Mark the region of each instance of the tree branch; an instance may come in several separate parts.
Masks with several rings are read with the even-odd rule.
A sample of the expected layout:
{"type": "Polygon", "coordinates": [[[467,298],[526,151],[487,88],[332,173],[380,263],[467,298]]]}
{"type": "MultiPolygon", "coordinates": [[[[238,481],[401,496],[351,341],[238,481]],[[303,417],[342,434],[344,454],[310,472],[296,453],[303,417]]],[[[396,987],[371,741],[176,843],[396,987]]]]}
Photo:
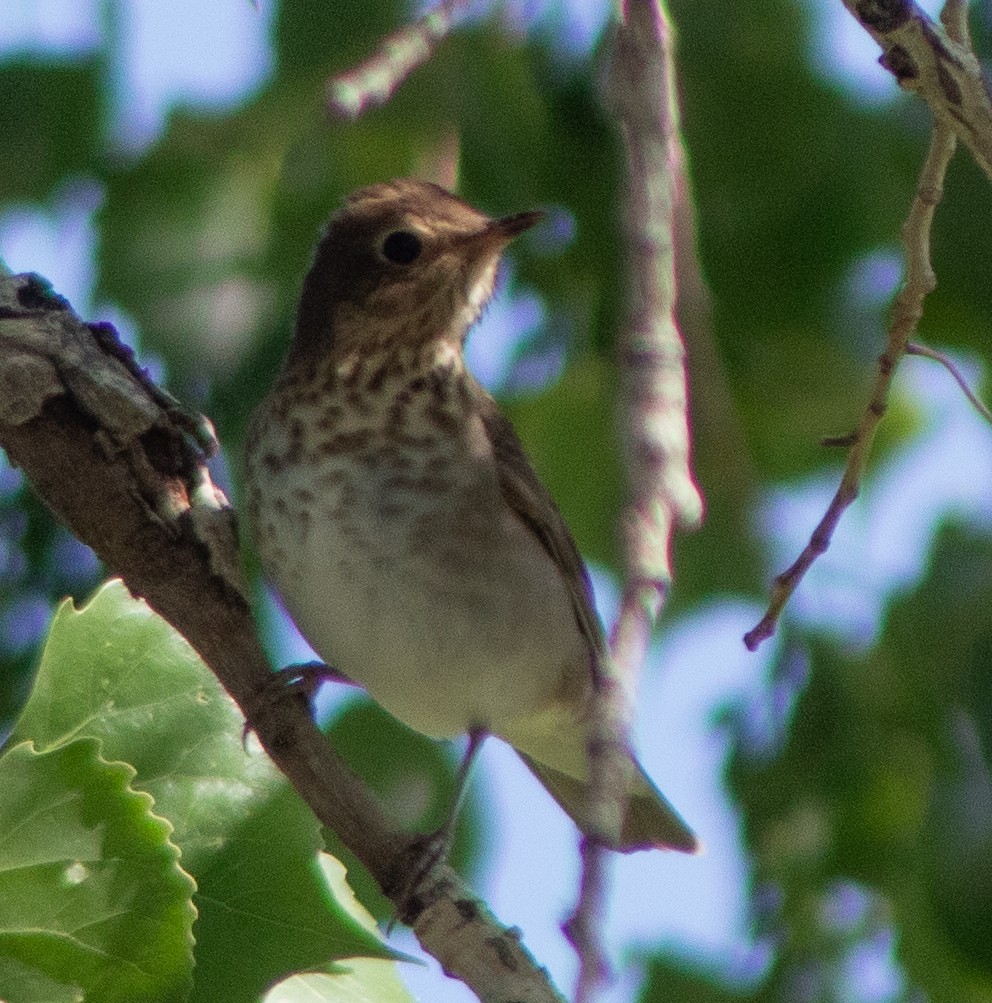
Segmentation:
{"type": "Polygon", "coordinates": [[[907,343],[905,354],[928,358],[944,366],[956,382],[968,401],[987,422],[992,423],[992,411],[986,406],[972,389],[958,367],[947,354],[918,343],[907,343]]]}
{"type": "Polygon", "coordinates": [[[326,84],[326,107],[331,117],[355,120],[365,112],[385,104],[411,73],[429,60],[438,46],[450,32],[455,20],[467,5],[468,0],[443,0],[420,19],[385,37],[376,52],[354,68],[331,77],[326,84]]]}
{"type": "Polygon", "coordinates": [[[930,261],[930,232],[935,209],[942,197],[945,173],[956,146],[955,134],[945,124],[938,122],[934,126],[928,153],[920,174],[917,190],[902,232],[906,258],[906,279],[893,305],[885,352],[880,356],[874,388],[858,429],[849,437],[829,442],[850,447],[842,480],[826,512],[797,561],[775,579],[766,613],[760,622],[744,636],[745,645],[752,651],[764,640],[773,635],[779,616],[801,580],[818,556],[825,552],[842,515],[857,496],[876,432],[885,412],[896,367],[903,356],[922,316],[924,299],[937,285],[930,261]]]}
{"type": "Polygon", "coordinates": [[[930,107],[937,121],[950,131],[969,148],[981,169],[992,179],[992,102],[968,34],[963,4],[949,2],[941,16],[945,28],[935,23],[913,0],[843,0],[844,4],[882,48],[881,65],[891,72],[904,90],[916,92],[930,107]]]}
{"type": "Polygon", "coordinates": [[[619,616],[611,640],[612,663],[600,673],[590,739],[590,805],[596,836],[582,840],[583,875],[577,908],[568,928],[580,953],[579,1002],[592,999],[607,971],[600,937],[605,894],[604,846],[616,841],[624,815],[633,700],[653,627],[671,584],[670,547],[674,526],[695,527],[702,519],[703,503],[692,477],[684,348],[676,317],[675,221],[688,192],[681,146],[672,31],[662,0],[627,0],[615,35],[603,100],[616,117],[626,145],[628,189],[624,216],[630,277],[628,318],[617,339],[622,382],[619,408],[630,497],[621,521],[627,582],[619,616]]]}
{"type": "Polygon", "coordinates": [[[395,829],[369,791],[334,752],[312,720],[307,702],[292,691],[273,689],[270,668],[258,642],[241,579],[232,508],[212,482],[193,434],[200,427],[142,373],[109,325],[86,326],[37,276],[12,276],[0,268],[0,445],[24,472],[48,507],[129,586],[189,641],[243,711],[266,751],[322,823],[336,832],[394,901],[426,950],[487,1003],[561,1003],[561,998],[513,932],[500,926],[456,874],[442,865],[432,870],[410,898],[405,892],[411,840],[395,829]]]}

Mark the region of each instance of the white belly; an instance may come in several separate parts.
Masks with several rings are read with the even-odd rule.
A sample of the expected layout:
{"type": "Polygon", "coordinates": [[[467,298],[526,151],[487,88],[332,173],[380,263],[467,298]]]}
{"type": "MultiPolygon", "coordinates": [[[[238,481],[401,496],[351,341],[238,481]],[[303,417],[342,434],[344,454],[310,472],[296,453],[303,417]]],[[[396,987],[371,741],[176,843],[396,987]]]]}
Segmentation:
{"type": "Polygon", "coordinates": [[[278,491],[255,499],[263,561],[296,624],[323,659],[365,688],[388,711],[414,729],[436,737],[450,737],[478,725],[499,733],[502,723],[536,712],[551,697],[563,674],[586,671],[588,658],[562,578],[539,542],[503,503],[493,468],[458,441],[443,442],[444,458],[428,452],[412,464],[384,455],[358,466],[351,455],[325,457],[315,479],[312,467],[288,466],[278,477],[278,491]],[[422,481],[433,481],[441,490],[424,492],[422,481]]]}

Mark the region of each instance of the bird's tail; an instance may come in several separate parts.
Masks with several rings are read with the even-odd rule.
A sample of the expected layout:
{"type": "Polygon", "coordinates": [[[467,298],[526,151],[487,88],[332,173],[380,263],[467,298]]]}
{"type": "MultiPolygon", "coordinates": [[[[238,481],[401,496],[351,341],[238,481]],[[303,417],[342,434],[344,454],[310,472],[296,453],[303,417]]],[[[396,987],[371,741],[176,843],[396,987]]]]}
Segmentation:
{"type": "MultiPolygon", "coordinates": [[[[623,852],[654,848],[669,849],[690,853],[696,852],[701,848],[697,838],[677,812],[652,782],[635,757],[631,754],[633,784],[628,794],[627,808],[619,844],[616,849],[623,852]]],[[[582,831],[588,831],[587,815],[588,807],[587,783],[567,773],[538,761],[517,749],[525,763],[582,831]]]]}

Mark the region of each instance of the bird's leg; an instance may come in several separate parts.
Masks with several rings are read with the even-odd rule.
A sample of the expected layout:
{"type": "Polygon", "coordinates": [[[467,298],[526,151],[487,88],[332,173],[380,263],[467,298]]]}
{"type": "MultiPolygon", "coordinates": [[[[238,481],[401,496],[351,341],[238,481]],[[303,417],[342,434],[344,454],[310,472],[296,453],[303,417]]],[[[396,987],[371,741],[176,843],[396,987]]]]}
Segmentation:
{"type": "Polygon", "coordinates": [[[456,778],[455,790],[448,816],[443,824],[434,832],[433,837],[443,833],[448,845],[452,842],[456,820],[467,793],[469,772],[474,761],[488,733],[483,727],[473,727],[469,730],[467,745],[456,778]]]}
{"type": "Polygon", "coordinates": [[[417,837],[416,842],[420,844],[424,857],[430,857],[427,867],[423,868],[424,872],[440,860],[446,857],[453,841],[456,822],[467,792],[469,774],[472,764],[488,732],[480,727],[474,727],[468,731],[468,742],[456,778],[454,794],[446,817],[440,826],[431,832],[417,837]]]}
{"type": "Polygon", "coordinates": [[[412,839],[402,857],[401,866],[397,868],[397,877],[395,892],[386,890],[397,906],[397,916],[405,921],[419,913],[417,892],[432,870],[447,858],[453,842],[456,822],[467,792],[470,769],[488,732],[483,727],[472,727],[468,733],[468,742],[457,773],[454,794],[445,819],[440,826],[431,832],[419,835],[412,839]]]}

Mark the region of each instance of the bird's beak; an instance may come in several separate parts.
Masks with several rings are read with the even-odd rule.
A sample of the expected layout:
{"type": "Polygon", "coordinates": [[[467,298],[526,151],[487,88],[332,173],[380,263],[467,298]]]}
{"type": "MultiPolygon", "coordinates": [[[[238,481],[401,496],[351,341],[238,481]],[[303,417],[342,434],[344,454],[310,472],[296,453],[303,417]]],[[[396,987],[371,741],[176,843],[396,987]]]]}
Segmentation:
{"type": "Polygon", "coordinates": [[[501,251],[504,246],[520,234],[545,218],[545,213],[538,211],[529,211],[490,221],[481,229],[459,239],[458,244],[461,248],[474,250],[481,255],[501,251]]]}
{"type": "Polygon", "coordinates": [[[494,237],[498,234],[503,241],[510,241],[521,233],[537,224],[545,218],[545,213],[538,211],[529,211],[501,218],[492,222],[487,228],[487,232],[492,232],[494,237]]]}

